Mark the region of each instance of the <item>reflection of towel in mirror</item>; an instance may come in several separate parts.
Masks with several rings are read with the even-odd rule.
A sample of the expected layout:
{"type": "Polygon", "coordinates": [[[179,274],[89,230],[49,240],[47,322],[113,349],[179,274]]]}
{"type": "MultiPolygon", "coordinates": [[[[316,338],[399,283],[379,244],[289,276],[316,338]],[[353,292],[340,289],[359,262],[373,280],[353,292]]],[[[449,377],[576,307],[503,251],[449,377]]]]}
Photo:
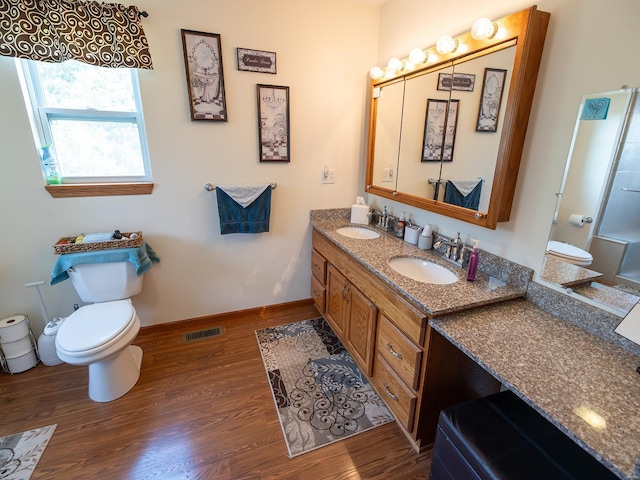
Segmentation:
{"type": "Polygon", "coordinates": [[[135,265],[138,277],[142,275],[152,267],[152,263],[159,263],[160,259],[152,248],[144,241],[139,247],[115,249],[103,250],[65,254],[59,256],[53,269],[50,284],[54,285],[63,281],[69,278],[67,270],[75,265],[91,263],[120,262],[129,262],[135,265]]]}
{"type": "Polygon", "coordinates": [[[482,179],[474,179],[472,180],[448,180],[445,187],[444,202],[478,211],[482,185],[482,179]]]}
{"type": "Polygon", "coordinates": [[[269,231],[269,225],[271,202],[271,190],[270,185],[260,185],[258,186],[229,186],[225,187],[217,186],[216,191],[220,224],[220,230],[222,235],[234,233],[260,233],[269,231]]]}

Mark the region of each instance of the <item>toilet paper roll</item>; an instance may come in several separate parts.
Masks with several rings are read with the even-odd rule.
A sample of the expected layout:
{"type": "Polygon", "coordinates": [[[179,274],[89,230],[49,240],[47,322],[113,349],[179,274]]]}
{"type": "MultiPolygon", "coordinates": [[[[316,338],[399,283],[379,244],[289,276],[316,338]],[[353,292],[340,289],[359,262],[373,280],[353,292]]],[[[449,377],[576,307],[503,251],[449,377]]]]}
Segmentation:
{"type": "Polygon", "coordinates": [[[576,214],[571,214],[569,218],[569,223],[572,225],[582,228],[586,222],[586,217],[582,215],[576,214]]]}
{"type": "Polygon", "coordinates": [[[5,359],[7,363],[10,373],[20,373],[25,371],[36,366],[38,362],[35,351],[32,350],[19,357],[5,359]]]}
{"type": "Polygon", "coordinates": [[[30,329],[26,315],[19,314],[2,319],[0,319],[0,342],[5,343],[12,342],[23,338],[29,334],[30,329]]]}
{"type": "Polygon", "coordinates": [[[24,355],[33,349],[30,336],[25,337],[16,341],[5,343],[0,342],[0,349],[5,357],[9,358],[18,357],[24,355]]]}

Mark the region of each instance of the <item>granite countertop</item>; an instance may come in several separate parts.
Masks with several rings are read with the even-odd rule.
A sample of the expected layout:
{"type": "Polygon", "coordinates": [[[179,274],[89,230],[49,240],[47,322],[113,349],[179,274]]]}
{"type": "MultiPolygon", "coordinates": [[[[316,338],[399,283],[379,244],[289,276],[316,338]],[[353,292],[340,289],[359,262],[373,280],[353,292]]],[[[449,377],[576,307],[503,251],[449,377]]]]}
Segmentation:
{"type": "Polygon", "coordinates": [[[464,352],[621,478],[640,479],[640,376],[635,370],[640,364],[640,358],[625,350],[554,316],[524,300],[513,300],[432,320],[431,326],[464,352]]]}
{"type": "Polygon", "coordinates": [[[570,287],[587,283],[598,278],[602,277],[602,273],[598,272],[566,262],[549,255],[545,255],[543,262],[542,271],[541,275],[543,279],[551,283],[558,284],[564,287],[570,287]]]}
{"type": "MultiPolygon", "coordinates": [[[[522,297],[526,294],[526,282],[516,285],[506,283],[495,276],[491,276],[478,270],[475,282],[466,282],[466,270],[455,266],[444,260],[440,254],[433,250],[424,251],[394,236],[372,226],[357,225],[380,233],[380,237],[374,239],[360,240],[341,235],[336,232],[338,228],[350,225],[349,216],[344,216],[344,210],[312,211],[312,224],[314,228],[342,250],[346,252],[384,282],[397,290],[399,294],[424,310],[433,317],[453,312],[515,298],[522,297]],[[389,259],[399,256],[406,256],[424,259],[440,265],[455,273],[460,281],[445,285],[429,284],[410,279],[398,273],[388,265],[389,259]]],[[[513,271],[504,276],[508,277],[518,277],[513,271]]]]}

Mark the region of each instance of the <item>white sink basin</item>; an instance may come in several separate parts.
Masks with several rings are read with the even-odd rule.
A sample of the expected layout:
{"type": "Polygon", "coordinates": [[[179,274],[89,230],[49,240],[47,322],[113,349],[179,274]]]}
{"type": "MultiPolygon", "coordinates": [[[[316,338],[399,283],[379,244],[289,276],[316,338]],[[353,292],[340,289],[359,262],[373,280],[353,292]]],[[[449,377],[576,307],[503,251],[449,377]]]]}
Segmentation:
{"type": "Polygon", "coordinates": [[[422,282],[432,284],[450,284],[456,282],[458,279],[457,275],[446,268],[426,260],[408,257],[396,257],[389,260],[388,264],[397,272],[406,277],[422,282]]]}
{"type": "Polygon", "coordinates": [[[377,238],[381,235],[374,231],[361,227],[355,227],[352,226],[348,227],[343,227],[336,230],[337,233],[344,236],[355,239],[373,239],[377,238]]]}

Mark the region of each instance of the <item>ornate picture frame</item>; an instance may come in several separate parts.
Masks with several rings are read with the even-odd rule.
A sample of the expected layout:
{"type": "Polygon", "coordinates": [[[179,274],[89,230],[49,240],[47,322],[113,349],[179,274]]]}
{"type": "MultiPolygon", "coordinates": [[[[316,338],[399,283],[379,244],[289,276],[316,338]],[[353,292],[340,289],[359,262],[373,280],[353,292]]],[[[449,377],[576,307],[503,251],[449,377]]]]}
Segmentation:
{"type": "Polygon", "coordinates": [[[427,104],[424,130],[423,133],[423,145],[421,162],[442,161],[452,161],[455,142],[459,104],[459,100],[428,99],[427,104]]]}
{"type": "Polygon", "coordinates": [[[507,70],[505,69],[485,68],[483,83],[478,111],[478,116],[476,128],[476,132],[497,132],[498,119],[504,90],[504,86],[507,70]]]}
{"type": "Polygon", "coordinates": [[[258,84],[257,89],[258,122],[259,140],[259,154],[260,162],[290,162],[290,120],[289,87],[285,86],[268,85],[258,84]]]}
{"type": "Polygon", "coordinates": [[[442,91],[460,91],[473,92],[475,85],[475,74],[457,73],[453,74],[445,73],[438,73],[438,79],[437,90],[442,91]]]}
{"type": "Polygon", "coordinates": [[[223,68],[221,49],[221,36],[217,34],[181,29],[185,67],[187,81],[191,121],[228,121],[224,83],[223,68]]]}
{"type": "Polygon", "coordinates": [[[251,49],[241,48],[236,48],[237,58],[237,66],[239,71],[246,71],[263,73],[276,74],[276,52],[271,52],[251,49]]]}

